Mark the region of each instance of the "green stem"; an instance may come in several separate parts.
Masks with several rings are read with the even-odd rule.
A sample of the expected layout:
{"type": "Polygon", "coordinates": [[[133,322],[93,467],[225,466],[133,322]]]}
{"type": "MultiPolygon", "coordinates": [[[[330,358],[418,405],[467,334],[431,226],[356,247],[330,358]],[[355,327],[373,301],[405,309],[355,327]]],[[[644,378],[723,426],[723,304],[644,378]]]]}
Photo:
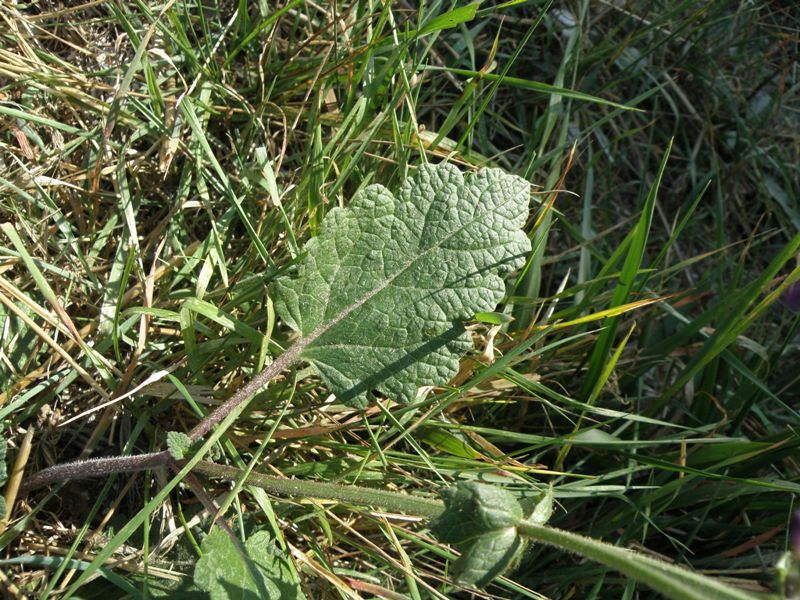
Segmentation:
{"type": "Polygon", "coordinates": [[[639,553],[567,531],[524,521],[517,526],[519,534],[564,550],[576,553],[607,566],[633,579],[640,581],[669,598],[676,600],[753,600],[755,596],[679,566],[661,561],[639,553]]]}
{"type": "MultiPolygon", "coordinates": [[[[423,498],[400,493],[357,486],[335,484],[325,482],[290,479],[284,479],[252,471],[246,481],[248,485],[252,485],[280,495],[337,500],[342,502],[360,506],[375,506],[391,511],[431,518],[439,516],[444,511],[444,504],[439,500],[423,498]]],[[[241,469],[206,461],[201,461],[195,465],[193,471],[214,478],[220,478],[231,481],[238,481],[245,474],[241,469]]]]}
{"type": "MultiPolygon", "coordinates": [[[[645,584],[673,600],[754,600],[752,595],[681,567],[623,548],[573,533],[524,520],[516,526],[520,535],[580,555],[609,567],[645,584]]],[[[370,506],[431,519],[439,517],[446,508],[442,501],[384,490],[323,482],[280,478],[252,471],[246,478],[246,483],[281,495],[335,500],[358,506],[370,506]]],[[[171,458],[166,451],[137,457],[117,457],[56,466],[44,471],[27,482],[30,488],[66,479],[97,476],[114,472],[167,466],[171,458]]],[[[192,467],[192,472],[229,481],[240,481],[246,472],[238,468],[206,461],[198,461],[192,467]]],[[[177,465],[184,469],[190,461],[178,461],[177,465]]],[[[213,443],[213,437],[206,445],[213,443]]]]}
{"type": "MultiPolygon", "coordinates": [[[[576,553],[589,559],[607,566],[629,577],[642,582],[672,600],[753,600],[753,596],[716,580],[691,571],[685,568],[661,561],[639,553],[567,531],[524,521],[517,526],[519,534],[563,550],[576,553]]],[[[282,495],[336,500],[359,506],[372,506],[433,519],[443,512],[444,506],[441,501],[413,496],[396,492],[322,482],[279,478],[252,471],[245,483],[282,495]]],[[[234,481],[241,479],[245,473],[240,469],[211,462],[199,462],[195,467],[194,471],[210,477],[234,481]]]]}

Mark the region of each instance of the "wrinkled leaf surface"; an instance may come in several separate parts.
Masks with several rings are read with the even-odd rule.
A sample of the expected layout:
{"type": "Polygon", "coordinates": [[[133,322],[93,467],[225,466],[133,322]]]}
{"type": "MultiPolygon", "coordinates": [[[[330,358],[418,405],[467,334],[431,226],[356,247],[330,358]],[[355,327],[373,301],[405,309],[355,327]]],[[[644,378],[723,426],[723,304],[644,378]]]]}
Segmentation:
{"type": "Polygon", "coordinates": [[[300,334],[301,357],[314,365],[340,401],[363,408],[369,401],[371,392],[378,391],[401,403],[412,400],[420,386],[444,384],[457,373],[459,358],[472,347],[463,324],[477,313],[492,311],[505,295],[504,274],[523,265],[531,244],[522,229],[528,214],[529,183],[495,168],[464,176],[453,165],[422,166],[404,183],[396,196],[380,185],[371,185],[358,194],[347,208],[333,208],[325,217],[319,235],[306,244],[296,277],[277,279],[272,288],[276,309],[284,321],[300,334]]]}

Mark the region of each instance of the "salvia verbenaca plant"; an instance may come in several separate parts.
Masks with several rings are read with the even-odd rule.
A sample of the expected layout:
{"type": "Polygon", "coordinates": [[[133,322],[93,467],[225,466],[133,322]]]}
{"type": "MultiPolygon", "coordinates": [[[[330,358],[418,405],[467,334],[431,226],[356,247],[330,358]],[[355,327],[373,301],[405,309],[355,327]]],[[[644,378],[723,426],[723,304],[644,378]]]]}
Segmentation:
{"type": "MultiPolygon", "coordinates": [[[[596,560],[678,600],[744,600],[752,596],[715,580],[626,549],[547,526],[553,505],[553,490],[546,489],[527,515],[513,493],[501,487],[465,481],[443,491],[443,501],[382,490],[322,482],[282,479],[203,460],[206,453],[257,392],[281,372],[301,361],[312,365],[339,400],[358,409],[366,408],[377,393],[403,403],[413,401],[421,387],[446,384],[458,371],[460,359],[473,347],[464,325],[478,313],[493,311],[506,295],[505,275],[524,266],[531,244],[523,228],[528,216],[530,191],[527,181],[492,168],[464,175],[452,165],[421,165],[394,195],[378,184],[365,187],[346,208],[334,208],[326,215],[318,236],[307,243],[295,275],[274,280],[269,289],[280,318],[298,334],[295,343],[189,432],[169,432],[166,450],[149,454],[98,459],[53,466],[26,478],[24,490],[74,479],[155,468],[170,468],[178,474],[129,524],[133,528],[145,520],[148,507],[155,506],[180,480],[185,480],[212,512],[216,509],[194,477],[198,475],[246,483],[279,494],[328,498],[356,505],[369,506],[428,517],[433,534],[460,552],[451,572],[460,583],[483,586],[515,564],[529,540],[543,543],[596,560]]],[[[232,590],[261,598],[303,598],[303,594],[290,563],[265,532],[255,532],[242,544],[223,522],[204,539],[195,571],[195,584],[214,598],[229,598],[232,590]]],[[[72,586],[75,590],[115,550],[113,538],[72,586]]]]}

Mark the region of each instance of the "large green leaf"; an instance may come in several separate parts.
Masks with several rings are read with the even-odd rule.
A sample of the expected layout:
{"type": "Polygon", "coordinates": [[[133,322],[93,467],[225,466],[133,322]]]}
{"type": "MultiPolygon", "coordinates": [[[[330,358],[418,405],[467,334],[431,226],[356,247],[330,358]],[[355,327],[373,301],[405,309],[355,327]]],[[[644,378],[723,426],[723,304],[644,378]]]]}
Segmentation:
{"type": "Polygon", "coordinates": [[[319,235],[306,244],[304,257],[298,265],[298,278],[281,278],[272,286],[276,309],[285,322],[301,335],[293,350],[317,369],[341,402],[363,407],[368,403],[371,392],[378,391],[404,403],[413,399],[420,386],[444,384],[457,372],[459,358],[471,348],[471,341],[462,324],[479,312],[492,311],[505,295],[504,273],[522,266],[531,244],[521,228],[528,215],[529,183],[494,168],[463,176],[453,165],[422,166],[404,183],[396,197],[380,185],[371,185],[358,194],[347,208],[333,208],[324,219],[319,235]]]}

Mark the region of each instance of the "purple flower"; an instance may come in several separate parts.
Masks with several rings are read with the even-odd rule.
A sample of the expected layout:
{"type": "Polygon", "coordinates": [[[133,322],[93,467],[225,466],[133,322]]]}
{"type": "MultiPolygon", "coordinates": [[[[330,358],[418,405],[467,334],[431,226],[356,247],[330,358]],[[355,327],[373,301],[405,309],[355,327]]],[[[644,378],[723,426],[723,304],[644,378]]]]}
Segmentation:
{"type": "Polygon", "coordinates": [[[789,286],[789,287],[785,292],[783,296],[783,301],[787,308],[793,312],[800,312],[800,281],[798,281],[789,286]]]}

